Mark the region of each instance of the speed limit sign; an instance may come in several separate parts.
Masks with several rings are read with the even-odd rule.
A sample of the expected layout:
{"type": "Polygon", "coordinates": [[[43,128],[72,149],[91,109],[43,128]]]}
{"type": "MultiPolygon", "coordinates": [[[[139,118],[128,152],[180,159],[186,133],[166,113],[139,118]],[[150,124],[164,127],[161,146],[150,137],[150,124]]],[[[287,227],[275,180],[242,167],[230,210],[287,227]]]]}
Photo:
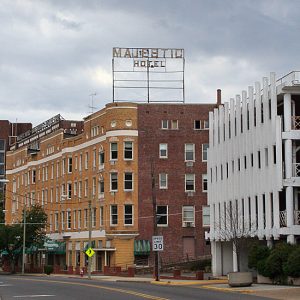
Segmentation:
{"type": "Polygon", "coordinates": [[[163,251],[163,236],[152,236],[152,250],[155,251],[163,251]]]}

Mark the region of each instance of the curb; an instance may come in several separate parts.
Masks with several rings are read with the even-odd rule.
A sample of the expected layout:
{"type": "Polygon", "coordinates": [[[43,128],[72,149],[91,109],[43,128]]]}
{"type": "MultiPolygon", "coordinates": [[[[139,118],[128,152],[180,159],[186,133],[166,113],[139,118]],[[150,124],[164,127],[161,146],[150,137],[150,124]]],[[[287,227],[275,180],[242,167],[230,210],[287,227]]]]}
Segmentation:
{"type": "Polygon", "coordinates": [[[213,290],[218,291],[234,293],[236,292],[238,293],[251,294],[255,292],[252,290],[246,290],[245,288],[245,290],[233,288],[227,288],[217,287],[208,285],[204,285],[202,286],[201,287],[201,288],[213,290]]]}

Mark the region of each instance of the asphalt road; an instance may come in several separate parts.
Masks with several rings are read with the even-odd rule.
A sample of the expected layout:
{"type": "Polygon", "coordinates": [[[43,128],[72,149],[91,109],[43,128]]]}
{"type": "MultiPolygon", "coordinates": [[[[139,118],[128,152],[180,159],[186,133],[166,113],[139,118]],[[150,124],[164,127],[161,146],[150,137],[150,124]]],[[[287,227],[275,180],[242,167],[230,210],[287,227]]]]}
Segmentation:
{"type": "Polygon", "coordinates": [[[268,299],[250,295],[233,293],[220,292],[203,289],[199,286],[174,286],[158,285],[147,283],[125,282],[111,282],[96,280],[90,280],[73,278],[25,276],[20,276],[4,275],[0,277],[0,300],[37,299],[49,300],[53,299],[66,300],[82,299],[87,300],[117,300],[121,299],[126,300],[144,299],[163,300],[171,299],[178,300],[189,300],[194,299],[213,300],[231,300],[235,299],[248,300],[268,299]]]}

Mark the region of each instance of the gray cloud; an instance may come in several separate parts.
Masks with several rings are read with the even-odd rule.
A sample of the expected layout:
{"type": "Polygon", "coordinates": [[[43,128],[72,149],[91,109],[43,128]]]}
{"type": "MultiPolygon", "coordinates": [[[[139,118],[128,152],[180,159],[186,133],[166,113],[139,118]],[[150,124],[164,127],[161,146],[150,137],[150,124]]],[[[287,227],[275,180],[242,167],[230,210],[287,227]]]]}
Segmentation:
{"type": "Polygon", "coordinates": [[[38,123],[57,113],[74,118],[81,118],[89,112],[90,94],[97,91],[94,104],[99,108],[112,100],[111,68],[112,48],[116,46],[129,47],[176,47],[185,48],[186,60],[186,102],[201,102],[214,101],[216,88],[222,88],[224,99],[228,99],[274,70],[280,76],[298,67],[300,44],[298,40],[300,21],[300,2],[291,0],[287,1],[271,0],[204,0],[200,1],[192,0],[139,1],[64,0],[49,1],[25,0],[20,1],[0,0],[0,34],[1,38],[0,57],[0,118],[38,123]]]}

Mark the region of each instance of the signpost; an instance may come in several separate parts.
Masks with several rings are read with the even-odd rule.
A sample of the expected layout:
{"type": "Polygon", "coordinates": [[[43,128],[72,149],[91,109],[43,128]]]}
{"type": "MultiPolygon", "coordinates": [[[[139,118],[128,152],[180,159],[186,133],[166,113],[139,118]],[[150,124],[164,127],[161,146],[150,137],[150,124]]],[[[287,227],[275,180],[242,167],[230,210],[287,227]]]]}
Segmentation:
{"type": "Polygon", "coordinates": [[[85,252],[87,256],[91,258],[95,253],[95,252],[91,247],[89,248],[85,251],[85,252]]]}

